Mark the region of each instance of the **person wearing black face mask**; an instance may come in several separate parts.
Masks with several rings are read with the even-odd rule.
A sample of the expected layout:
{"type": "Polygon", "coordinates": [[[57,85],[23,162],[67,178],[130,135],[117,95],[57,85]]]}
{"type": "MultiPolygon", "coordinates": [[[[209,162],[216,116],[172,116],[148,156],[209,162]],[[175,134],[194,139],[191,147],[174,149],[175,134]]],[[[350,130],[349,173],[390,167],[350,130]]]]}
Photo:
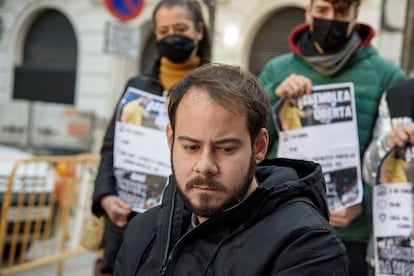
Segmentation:
{"type": "Polygon", "coordinates": [[[314,17],[313,20],[313,24],[312,39],[315,45],[315,48],[319,46],[324,53],[333,53],[339,50],[346,45],[350,37],[349,37],[347,33],[349,25],[349,22],[343,22],[335,20],[328,20],[314,17]]]}
{"type": "MultiPolygon", "coordinates": [[[[159,95],[167,95],[171,88],[183,77],[202,65],[210,62],[210,55],[211,49],[208,29],[202,14],[201,1],[197,0],[160,0],[155,6],[153,13],[154,32],[157,42],[158,56],[144,72],[130,79],[125,86],[124,92],[115,107],[117,107],[126,94],[127,87],[131,87],[159,95]]],[[[103,249],[104,253],[103,259],[97,262],[96,275],[104,274],[110,276],[113,272],[115,258],[121,245],[124,228],[128,221],[137,214],[131,210],[131,203],[120,198],[117,193],[118,187],[122,185],[122,178],[117,177],[119,168],[114,168],[114,158],[117,153],[114,150],[116,116],[117,110],[115,111],[104,136],[101,152],[101,161],[96,179],[92,203],[92,212],[98,216],[105,215],[106,225],[103,249]]],[[[131,148],[131,151],[139,151],[139,148],[131,148]]]]}
{"type": "MultiPolygon", "coordinates": [[[[310,0],[305,13],[306,23],[300,25],[293,29],[289,37],[290,53],[275,58],[269,61],[260,73],[259,77],[265,87],[273,105],[282,97],[295,97],[312,93],[312,85],[330,84],[346,82],[352,82],[354,86],[360,157],[360,163],[372,136],[377,116],[377,108],[384,91],[406,78],[404,71],[392,62],[379,56],[371,43],[375,33],[371,26],[357,22],[360,0],[310,0]]],[[[371,234],[372,221],[371,208],[371,187],[364,182],[362,203],[339,210],[330,210],[330,222],[337,230],[344,242],[350,261],[350,276],[367,275],[368,270],[365,259],[366,248],[371,234]]],[[[275,157],[277,153],[278,137],[275,126],[272,121],[268,125],[270,140],[268,157],[275,157]]]]}
{"type": "Polygon", "coordinates": [[[196,46],[195,41],[183,35],[174,34],[166,37],[162,39],[158,42],[158,49],[161,56],[165,57],[174,63],[182,63],[189,59],[196,46]]]}

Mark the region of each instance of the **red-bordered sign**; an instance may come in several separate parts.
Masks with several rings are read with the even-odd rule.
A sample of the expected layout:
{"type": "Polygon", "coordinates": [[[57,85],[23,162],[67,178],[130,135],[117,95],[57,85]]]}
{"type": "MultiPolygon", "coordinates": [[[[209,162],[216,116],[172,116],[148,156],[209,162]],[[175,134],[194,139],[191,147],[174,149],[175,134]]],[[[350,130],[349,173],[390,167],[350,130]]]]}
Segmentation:
{"type": "Polygon", "coordinates": [[[105,3],[109,11],[117,18],[122,21],[126,21],[131,20],[138,16],[141,12],[143,8],[144,4],[144,0],[105,0],[105,3]]]}

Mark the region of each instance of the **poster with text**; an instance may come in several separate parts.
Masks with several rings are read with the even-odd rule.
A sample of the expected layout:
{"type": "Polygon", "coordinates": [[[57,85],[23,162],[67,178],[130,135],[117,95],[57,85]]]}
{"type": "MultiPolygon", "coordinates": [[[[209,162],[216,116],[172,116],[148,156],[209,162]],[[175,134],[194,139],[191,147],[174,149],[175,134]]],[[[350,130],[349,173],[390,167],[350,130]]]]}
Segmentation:
{"type": "Polygon", "coordinates": [[[380,276],[391,275],[414,275],[414,242],[411,236],[413,224],[412,221],[412,183],[407,183],[403,184],[383,184],[374,186],[373,201],[374,244],[376,275],[380,276]]]}
{"type": "Polygon", "coordinates": [[[414,178],[414,165],[413,158],[414,154],[413,147],[408,144],[405,148],[396,148],[387,153],[380,161],[377,167],[376,180],[377,185],[373,186],[373,208],[374,250],[376,275],[414,275],[414,245],[413,238],[414,234],[413,223],[413,192],[412,185],[414,178]]]}
{"type": "Polygon", "coordinates": [[[133,210],[137,212],[142,212],[158,204],[168,176],[171,174],[170,161],[170,152],[167,143],[165,129],[168,122],[167,111],[165,105],[165,98],[137,89],[130,87],[127,90],[118,107],[116,115],[114,150],[114,159],[115,175],[117,182],[118,195],[124,200],[133,206],[133,210]]]}
{"type": "Polygon", "coordinates": [[[291,98],[281,99],[272,109],[275,126],[279,131],[278,157],[309,160],[320,163],[326,180],[328,205],[330,210],[337,210],[361,203],[362,199],[362,187],[359,148],[355,107],[355,100],[353,83],[339,83],[335,84],[313,86],[311,95],[304,95],[297,98],[291,98]]]}

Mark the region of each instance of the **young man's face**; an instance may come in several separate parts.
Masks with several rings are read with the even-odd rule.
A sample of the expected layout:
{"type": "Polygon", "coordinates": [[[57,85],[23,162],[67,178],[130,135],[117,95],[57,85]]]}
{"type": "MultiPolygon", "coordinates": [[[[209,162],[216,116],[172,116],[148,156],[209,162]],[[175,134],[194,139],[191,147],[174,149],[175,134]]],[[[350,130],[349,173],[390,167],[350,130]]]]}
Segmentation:
{"type": "Polygon", "coordinates": [[[327,1],[323,0],[313,0],[311,4],[306,11],[306,19],[309,24],[312,32],[313,30],[313,18],[318,18],[328,20],[335,20],[343,22],[348,22],[349,24],[347,35],[349,36],[356,24],[358,13],[358,7],[356,3],[354,3],[348,7],[341,5],[341,1],[337,4],[333,4],[327,1]]]}
{"type": "Polygon", "coordinates": [[[206,91],[192,87],[184,97],[178,107],[176,115],[175,134],[169,125],[167,129],[167,138],[171,150],[173,171],[178,189],[186,202],[202,222],[213,214],[229,207],[240,201],[256,188],[257,184],[254,177],[255,165],[263,159],[267,149],[268,137],[265,128],[261,131],[253,146],[248,131],[245,117],[227,110],[211,99],[206,91]]]}

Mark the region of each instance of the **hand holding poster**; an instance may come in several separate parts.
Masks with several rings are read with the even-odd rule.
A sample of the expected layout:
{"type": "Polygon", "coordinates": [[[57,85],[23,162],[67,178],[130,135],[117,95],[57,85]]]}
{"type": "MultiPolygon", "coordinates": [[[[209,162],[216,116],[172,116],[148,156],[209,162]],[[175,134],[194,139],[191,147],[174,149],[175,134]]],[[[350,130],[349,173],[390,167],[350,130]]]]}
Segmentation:
{"type": "Polygon", "coordinates": [[[320,163],[322,167],[327,187],[327,197],[330,210],[337,210],[361,203],[362,199],[362,187],[357,126],[353,83],[339,83],[327,85],[314,86],[310,95],[304,95],[300,97],[283,99],[273,107],[273,117],[276,129],[280,130],[279,139],[278,156],[282,157],[309,160],[320,163]]]}
{"type": "Polygon", "coordinates": [[[170,161],[170,153],[166,139],[165,128],[168,122],[167,112],[164,101],[164,98],[144,91],[129,87],[118,107],[115,128],[114,159],[115,175],[117,180],[119,197],[133,206],[133,210],[137,212],[142,212],[158,204],[168,176],[171,174],[170,161]]]}

